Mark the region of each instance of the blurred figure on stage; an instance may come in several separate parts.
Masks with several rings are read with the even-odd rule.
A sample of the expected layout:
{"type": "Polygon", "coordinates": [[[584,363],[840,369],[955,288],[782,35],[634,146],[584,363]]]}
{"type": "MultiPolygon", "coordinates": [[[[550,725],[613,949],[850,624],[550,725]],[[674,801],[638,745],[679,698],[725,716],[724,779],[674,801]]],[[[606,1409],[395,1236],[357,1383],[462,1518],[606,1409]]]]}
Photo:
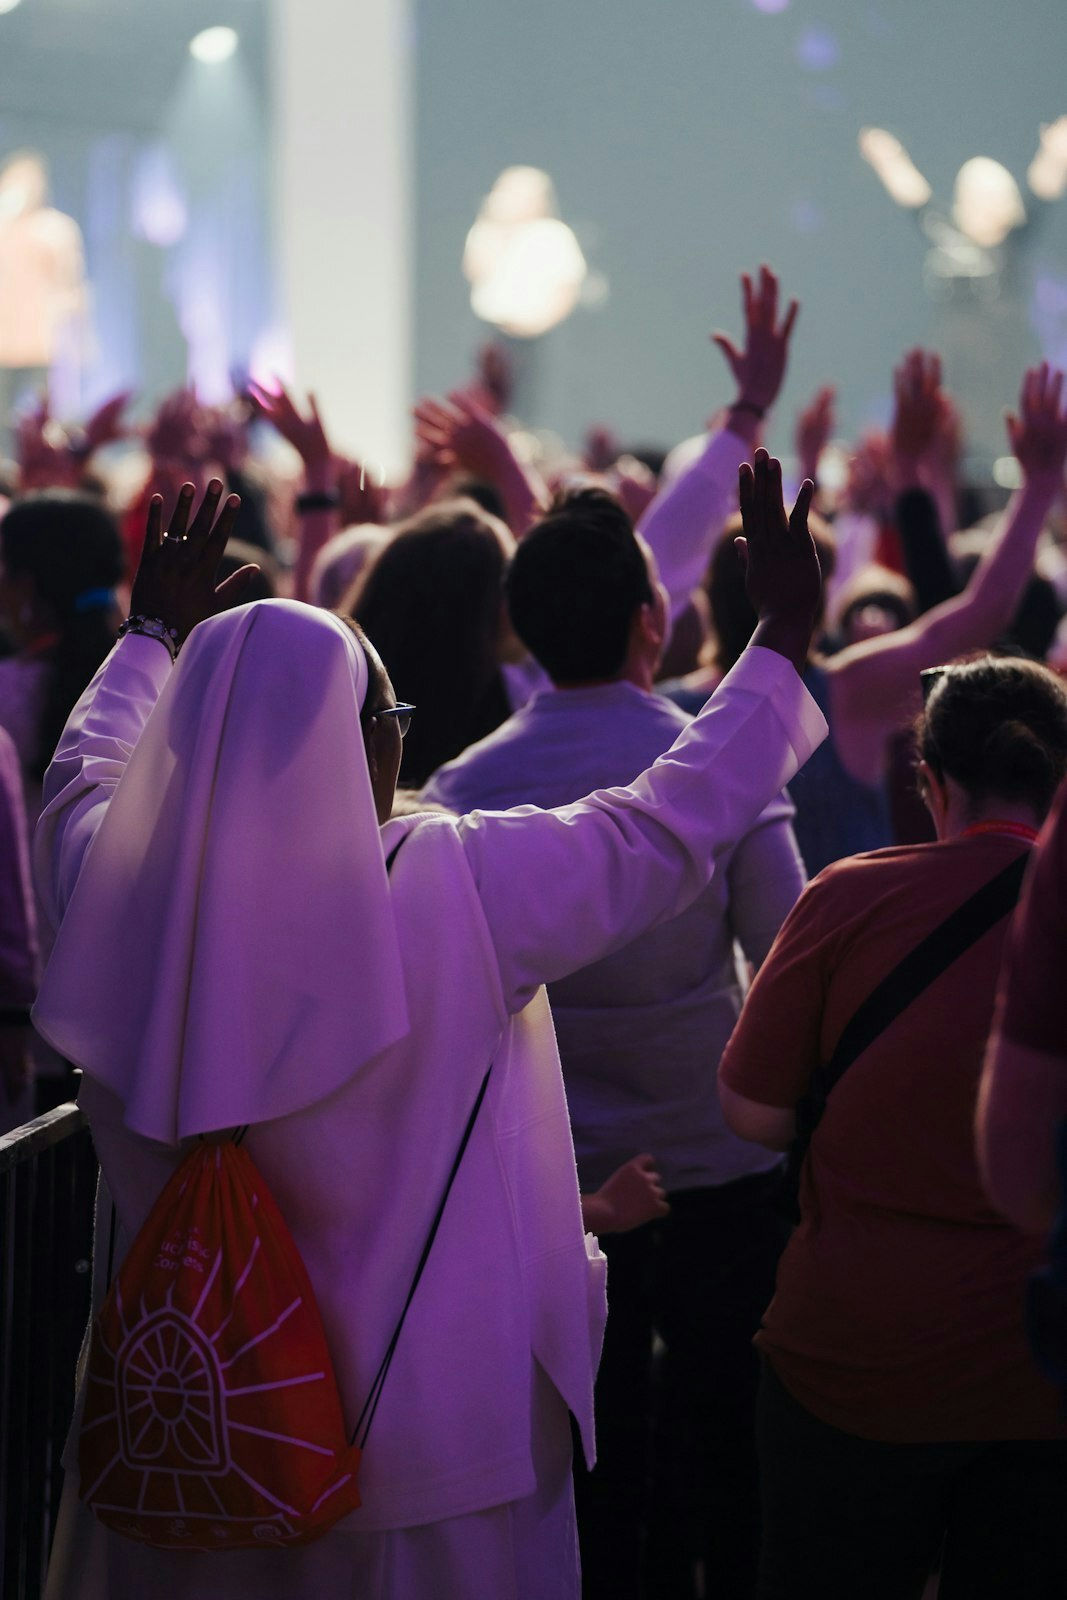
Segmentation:
{"type": "Polygon", "coordinates": [[[82,235],[75,220],[48,205],[48,172],[42,157],[33,151],[20,151],[8,157],[0,169],[0,438],[11,441],[11,415],[17,403],[44,389],[53,362],[87,305],[82,235]]]}

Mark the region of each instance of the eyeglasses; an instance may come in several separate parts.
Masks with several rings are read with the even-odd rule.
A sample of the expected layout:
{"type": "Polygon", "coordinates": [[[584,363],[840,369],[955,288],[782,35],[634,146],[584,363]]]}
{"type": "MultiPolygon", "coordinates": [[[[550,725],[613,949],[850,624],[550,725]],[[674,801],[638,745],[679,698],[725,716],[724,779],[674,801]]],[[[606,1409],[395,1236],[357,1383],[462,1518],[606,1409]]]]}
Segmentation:
{"type": "Polygon", "coordinates": [[[404,738],[409,730],[412,718],[416,708],[413,704],[405,703],[399,703],[391,707],[380,708],[371,715],[375,717],[396,717],[400,738],[404,738]]]}

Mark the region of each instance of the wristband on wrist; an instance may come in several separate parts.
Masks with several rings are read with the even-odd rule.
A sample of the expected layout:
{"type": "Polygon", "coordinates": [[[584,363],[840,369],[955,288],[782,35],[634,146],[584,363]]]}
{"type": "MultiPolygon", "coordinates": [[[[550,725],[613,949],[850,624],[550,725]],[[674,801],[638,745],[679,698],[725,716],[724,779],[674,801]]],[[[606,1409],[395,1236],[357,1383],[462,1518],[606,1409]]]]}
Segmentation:
{"type": "Polygon", "coordinates": [[[336,491],[319,490],[315,491],[303,491],[295,497],[295,508],[298,514],[302,514],[337,509],[340,504],[340,498],[336,491]]]}
{"type": "Polygon", "coordinates": [[[752,401],[740,400],[733,403],[729,408],[730,412],[737,411],[747,411],[755,415],[758,419],[762,419],[766,414],[766,407],[762,407],[752,401]]]}
{"type": "Polygon", "coordinates": [[[167,649],[172,661],[175,661],[178,653],[178,637],[177,630],[169,627],[159,618],[152,618],[142,615],[131,615],[119,626],[118,635],[121,639],[128,634],[137,634],[157,640],[167,649]]]}

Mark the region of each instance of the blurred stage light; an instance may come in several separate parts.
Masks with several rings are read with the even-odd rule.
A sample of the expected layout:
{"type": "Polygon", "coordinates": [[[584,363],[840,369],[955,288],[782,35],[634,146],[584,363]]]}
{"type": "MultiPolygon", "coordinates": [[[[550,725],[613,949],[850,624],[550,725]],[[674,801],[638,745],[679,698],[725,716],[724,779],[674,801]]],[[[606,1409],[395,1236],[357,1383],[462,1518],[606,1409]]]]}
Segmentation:
{"type": "Polygon", "coordinates": [[[1022,472],[1018,462],[1014,456],[1002,456],[995,460],[992,471],[994,480],[998,486],[1011,490],[1019,489],[1022,483],[1022,472]]]}
{"type": "Polygon", "coordinates": [[[537,338],[566,319],[579,302],[588,271],[584,256],[572,230],[558,218],[554,189],[548,174],[534,167],[516,166],[502,172],[481,207],[464,246],[463,271],[471,285],[471,307],[477,316],[515,338],[537,338]]]}
{"type": "Polygon", "coordinates": [[[20,4],[20,0],[0,0],[0,14],[5,14],[15,9],[20,4]]]}
{"type": "MultiPolygon", "coordinates": [[[[191,40],[189,47],[190,54],[201,63],[218,64],[230,58],[238,47],[238,34],[233,28],[226,26],[215,26],[202,31],[191,40]]],[[[4,4],[6,0],[0,0],[0,5],[4,4]]]]}
{"type": "Polygon", "coordinates": [[[791,0],[751,0],[756,9],[769,14],[777,14],[787,10],[791,0]]]}

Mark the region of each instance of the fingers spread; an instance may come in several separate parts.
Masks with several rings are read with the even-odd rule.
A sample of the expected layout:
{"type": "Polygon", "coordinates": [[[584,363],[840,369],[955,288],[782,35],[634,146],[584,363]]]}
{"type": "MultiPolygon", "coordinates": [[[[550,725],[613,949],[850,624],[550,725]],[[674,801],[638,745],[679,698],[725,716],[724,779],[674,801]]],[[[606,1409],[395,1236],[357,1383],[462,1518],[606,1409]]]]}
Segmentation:
{"type": "Polygon", "coordinates": [[[789,522],[791,532],[795,535],[808,534],[808,517],[814,493],[814,483],[809,479],[805,479],[800,487],[789,522]]]}
{"type": "Polygon", "coordinates": [[[175,508],[170,520],[167,531],[168,536],[176,540],[184,538],[186,534],[188,519],[194,496],[195,491],[193,483],[185,482],[179,491],[175,508]]]}
{"type": "Polygon", "coordinates": [[[163,537],[163,499],[161,495],[156,494],[151,497],[148,508],[144,546],[146,552],[156,551],[160,547],[163,537]]]}
{"type": "Polygon", "coordinates": [[[223,485],[219,479],[215,478],[209,482],[198,510],[189,529],[189,537],[198,543],[207,540],[213,526],[215,513],[223,490],[223,485]]]}

